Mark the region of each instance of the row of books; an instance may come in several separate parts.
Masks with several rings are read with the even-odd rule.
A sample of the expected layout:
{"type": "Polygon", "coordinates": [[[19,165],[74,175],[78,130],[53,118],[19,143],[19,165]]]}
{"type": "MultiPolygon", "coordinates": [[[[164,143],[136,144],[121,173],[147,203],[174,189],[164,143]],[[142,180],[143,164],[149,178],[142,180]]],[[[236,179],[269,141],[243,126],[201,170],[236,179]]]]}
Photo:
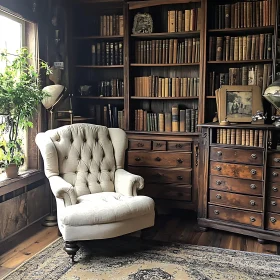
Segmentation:
{"type": "Polygon", "coordinates": [[[123,42],[101,42],[103,43],[99,43],[92,45],[92,65],[122,65],[123,63],[123,42]]]}
{"type": "Polygon", "coordinates": [[[252,1],[242,2],[238,2],[233,4],[229,4],[221,5],[216,6],[215,15],[215,22],[214,27],[215,29],[234,28],[239,28],[258,27],[274,25],[275,21],[274,13],[274,9],[276,8],[275,0],[267,0],[265,1],[258,1],[250,2],[252,1]]]}
{"type": "Polygon", "coordinates": [[[117,106],[111,106],[111,104],[105,105],[107,106],[102,106],[99,104],[95,104],[90,106],[90,116],[93,120],[94,125],[95,124],[102,125],[109,127],[120,128],[124,129],[124,111],[119,109],[117,106]]]}
{"type": "Polygon", "coordinates": [[[263,140],[264,134],[263,130],[237,129],[217,129],[217,142],[218,144],[237,145],[247,146],[258,147],[263,147],[263,140]]]}
{"type": "Polygon", "coordinates": [[[112,80],[100,81],[98,83],[98,92],[100,96],[109,97],[123,97],[124,95],[124,84],[123,80],[117,79],[110,79],[112,80]]]}
{"type": "Polygon", "coordinates": [[[144,63],[153,64],[164,64],[169,63],[173,64],[180,63],[198,63],[200,60],[200,42],[199,38],[190,38],[180,42],[176,39],[156,40],[146,41],[137,41],[135,44],[135,58],[137,63],[146,64],[144,63]]]}
{"type": "Polygon", "coordinates": [[[215,95],[215,90],[219,88],[223,85],[259,85],[263,93],[267,87],[271,84],[272,78],[272,64],[261,64],[259,65],[250,66],[246,66],[239,68],[229,68],[229,73],[217,73],[214,71],[209,73],[209,94],[213,96],[215,95]]]}
{"type": "Polygon", "coordinates": [[[135,87],[135,96],[144,97],[180,97],[195,96],[199,96],[199,78],[163,78],[156,76],[150,76],[146,77],[134,77],[135,87]]]}
{"type": "Polygon", "coordinates": [[[271,33],[267,34],[251,35],[246,36],[232,37],[228,36],[222,37],[209,37],[209,61],[232,61],[253,60],[272,59],[272,48],[274,37],[271,33]]]}
{"type": "Polygon", "coordinates": [[[123,36],[124,34],[124,28],[123,15],[101,15],[100,18],[100,36],[108,36],[119,35],[123,36]]]}
{"type": "Polygon", "coordinates": [[[194,8],[196,9],[182,10],[172,10],[168,11],[168,32],[176,32],[193,31],[200,30],[201,28],[201,19],[202,21],[201,14],[201,8],[194,8]]]}
{"type": "Polygon", "coordinates": [[[160,113],[151,113],[147,111],[141,109],[135,110],[135,131],[146,131],[169,132],[197,132],[198,114],[198,109],[191,109],[179,110],[177,106],[172,106],[172,112],[160,113]]]}

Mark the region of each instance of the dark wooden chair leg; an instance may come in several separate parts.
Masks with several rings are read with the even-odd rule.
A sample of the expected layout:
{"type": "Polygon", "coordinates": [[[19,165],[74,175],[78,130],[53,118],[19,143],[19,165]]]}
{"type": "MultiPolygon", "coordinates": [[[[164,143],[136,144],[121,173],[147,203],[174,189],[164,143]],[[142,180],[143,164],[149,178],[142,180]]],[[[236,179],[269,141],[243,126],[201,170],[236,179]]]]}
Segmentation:
{"type": "Polygon", "coordinates": [[[66,241],[65,244],[64,250],[65,250],[67,254],[71,257],[72,263],[75,263],[74,258],[76,254],[79,249],[79,247],[76,242],[72,241],[66,241]]]}

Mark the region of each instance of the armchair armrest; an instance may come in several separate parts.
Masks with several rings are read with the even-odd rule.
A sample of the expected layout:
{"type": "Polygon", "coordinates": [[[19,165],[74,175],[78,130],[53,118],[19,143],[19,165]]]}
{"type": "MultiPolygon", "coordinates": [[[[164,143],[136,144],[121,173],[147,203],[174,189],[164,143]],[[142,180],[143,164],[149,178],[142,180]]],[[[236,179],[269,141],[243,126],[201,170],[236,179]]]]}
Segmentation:
{"type": "Polygon", "coordinates": [[[140,176],[132,174],[123,169],[117,169],[115,173],[115,191],[118,193],[129,196],[137,196],[137,191],[143,189],[144,187],[144,179],[140,176]]]}
{"type": "Polygon", "coordinates": [[[56,198],[60,198],[63,199],[66,206],[73,205],[75,205],[77,202],[77,196],[74,188],[71,184],[67,182],[62,178],[58,176],[53,176],[49,178],[49,180],[52,191],[56,198]]]}

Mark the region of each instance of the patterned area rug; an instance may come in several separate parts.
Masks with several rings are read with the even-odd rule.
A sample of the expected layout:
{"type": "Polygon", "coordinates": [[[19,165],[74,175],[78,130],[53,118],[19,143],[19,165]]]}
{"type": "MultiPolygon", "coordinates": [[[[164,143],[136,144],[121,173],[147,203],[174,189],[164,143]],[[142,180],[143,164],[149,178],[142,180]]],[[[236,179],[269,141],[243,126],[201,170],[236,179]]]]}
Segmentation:
{"type": "Polygon", "coordinates": [[[5,280],[39,280],[43,279],[50,280],[54,279],[69,280],[103,280],[111,279],[134,280],[215,280],[229,279],[232,280],[260,280],[269,279],[273,280],[280,279],[280,257],[273,255],[258,254],[207,247],[179,244],[173,244],[161,243],[153,241],[142,241],[136,238],[126,237],[108,240],[85,242],[81,243],[81,248],[76,258],[78,262],[72,265],[67,255],[63,250],[63,240],[59,239],[39,253],[5,278],[5,280]]]}

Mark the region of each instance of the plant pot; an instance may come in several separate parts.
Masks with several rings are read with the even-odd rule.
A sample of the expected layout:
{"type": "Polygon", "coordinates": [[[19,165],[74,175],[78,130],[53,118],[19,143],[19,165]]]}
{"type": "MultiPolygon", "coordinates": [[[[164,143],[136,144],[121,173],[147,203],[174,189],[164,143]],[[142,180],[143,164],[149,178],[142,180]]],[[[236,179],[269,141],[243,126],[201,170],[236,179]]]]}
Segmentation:
{"type": "Polygon", "coordinates": [[[18,176],[18,172],[19,168],[16,164],[10,164],[6,167],[5,171],[6,171],[7,178],[16,178],[18,176]]]}

